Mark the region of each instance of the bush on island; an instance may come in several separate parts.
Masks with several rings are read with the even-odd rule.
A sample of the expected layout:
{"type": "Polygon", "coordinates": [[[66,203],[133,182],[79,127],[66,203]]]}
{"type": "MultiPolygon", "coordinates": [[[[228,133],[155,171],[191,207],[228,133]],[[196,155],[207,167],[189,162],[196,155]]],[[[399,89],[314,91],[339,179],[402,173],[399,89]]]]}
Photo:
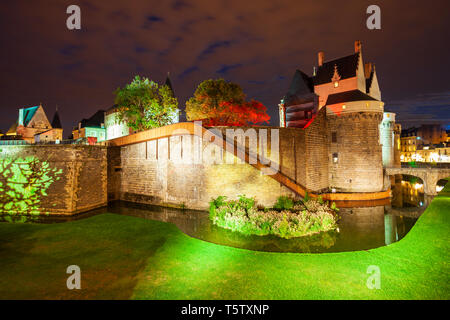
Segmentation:
{"type": "Polygon", "coordinates": [[[237,200],[226,200],[226,196],[220,196],[210,202],[210,218],[215,225],[228,229],[246,234],[263,235],[274,235],[285,238],[299,237],[333,230],[337,230],[338,210],[334,202],[329,206],[328,202],[324,203],[322,199],[314,199],[308,198],[307,201],[297,201],[285,196],[279,197],[273,208],[257,207],[254,199],[246,197],[245,195],[240,195],[237,200]]]}

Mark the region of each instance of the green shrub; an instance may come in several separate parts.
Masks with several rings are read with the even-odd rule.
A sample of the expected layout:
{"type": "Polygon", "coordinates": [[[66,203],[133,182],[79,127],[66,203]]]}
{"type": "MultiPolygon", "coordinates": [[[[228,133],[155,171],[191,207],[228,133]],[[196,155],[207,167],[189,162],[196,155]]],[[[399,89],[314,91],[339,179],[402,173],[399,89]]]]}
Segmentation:
{"type": "Polygon", "coordinates": [[[337,215],[333,213],[337,209],[335,203],[333,211],[327,204],[321,203],[317,200],[310,199],[303,203],[298,203],[294,204],[293,200],[286,197],[280,197],[274,207],[278,211],[265,208],[257,207],[254,199],[239,195],[238,200],[233,200],[225,201],[225,197],[219,197],[210,201],[210,218],[215,225],[228,229],[246,234],[263,235],[268,235],[270,234],[285,238],[298,237],[326,231],[337,230],[337,215]]]}
{"type": "Polygon", "coordinates": [[[333,211],[338,212],[339,210],[337,207],[335,202],[332,202],[331,207],[330,207],[333,211]]]}
{"type": "Polygon", "coordinates": [[[321,195],[319,195],[317,200],[319,200],[317,201],[321,204],[325,204],[324,203],[323,199],[321,195]]]}
{"type": "Polygon", "coordinates": [[[309,201],[309,197],[308,192],[305,192],[304,201],[305,202],[309,201]]]}
{"type": "Polygon", "coordinates": [[[240,195],[239,198],[239,202],[240,206],[246,209],[247,211],[255,207],[255,200],[252,198],[248,198],[244,196],[246,195],[240,195]]]}
{"type": "Polygon", "coordinates": [[[280,196],[277,200],[276,204],[274,206],[275,209],[282,210],[289,210],[294,207],[294,203],[292,199],[286,196],[280,196]]]}

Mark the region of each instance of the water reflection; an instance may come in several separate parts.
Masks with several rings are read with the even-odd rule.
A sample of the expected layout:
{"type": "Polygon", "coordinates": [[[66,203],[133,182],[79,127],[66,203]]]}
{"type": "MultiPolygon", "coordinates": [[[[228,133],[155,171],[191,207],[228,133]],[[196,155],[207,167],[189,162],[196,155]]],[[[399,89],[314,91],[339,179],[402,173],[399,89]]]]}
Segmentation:
{"type": "Polygon", "coordinates": [[[399,217],[385,212],[385,206],[353,208],[341,208],[339,226],[340,232],[330,232],[317,234],[312,236],[289,239],[284,239],[274,236],[267,236],[245,235],[218,227],[211,224],[207,212],[175,209],[131,203],[115,202],[108,208],[109,212],[172,223],[185,233],[191,236],[205,241],[228,246],[260,251],[283,252],[301,252],[310,253],[333,252],[364,250],[374,248],[400,240],[411,228],[416,220],[415,218],[399,217]]]}

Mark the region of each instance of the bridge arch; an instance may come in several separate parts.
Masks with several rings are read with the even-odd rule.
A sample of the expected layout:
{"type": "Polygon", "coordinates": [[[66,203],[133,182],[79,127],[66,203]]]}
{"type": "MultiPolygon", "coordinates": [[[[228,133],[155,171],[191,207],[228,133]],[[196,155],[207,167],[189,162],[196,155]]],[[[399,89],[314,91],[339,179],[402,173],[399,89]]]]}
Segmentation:
{"type": "Polygon", "coordinates": [[[423,182],[424,186],[424,193],[428,195],[436,195],[437,193],[436,187],[439,180],[444,179],[450,177],[450,168],[431,168],[433,167],[425,168],[394,168],[390,167],[385,169],[385,174],[389,176],[393,176],[399,174],[413,176],[420,178],[423,182]]]}

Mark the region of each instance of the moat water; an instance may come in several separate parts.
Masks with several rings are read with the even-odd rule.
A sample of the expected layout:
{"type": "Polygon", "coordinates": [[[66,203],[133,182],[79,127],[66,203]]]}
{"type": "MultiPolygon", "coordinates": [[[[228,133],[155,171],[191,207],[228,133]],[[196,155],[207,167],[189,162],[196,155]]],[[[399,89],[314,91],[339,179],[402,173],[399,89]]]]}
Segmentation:
{"type": "Polygon", "coordinates": [[[46,217],[33,221],[45,223],[63,222],[76,219],[84,219],[96,214],[111,213],[125,215],[171,223],[175,225],[183,232],[192,237],[217,244],[258,251],[316,253],[352,251],[370,249],[391,244],[402,239],[410,230],[432,199],[427,197],[417,189],[405,182],[393,192],[394,196],[391,200],[371,203],[361,203],[357,206],[353,203],[338,203],[340,219],[338,223],[339,231],[328,232],[315,235],[289,239],[284,239],[274,236],[267,236],[245,235],[215,226],[210,222],[207,211],[184,210],[125,202],[113,202],[106,208],[97,209],[71,218],[46,217]]]}

